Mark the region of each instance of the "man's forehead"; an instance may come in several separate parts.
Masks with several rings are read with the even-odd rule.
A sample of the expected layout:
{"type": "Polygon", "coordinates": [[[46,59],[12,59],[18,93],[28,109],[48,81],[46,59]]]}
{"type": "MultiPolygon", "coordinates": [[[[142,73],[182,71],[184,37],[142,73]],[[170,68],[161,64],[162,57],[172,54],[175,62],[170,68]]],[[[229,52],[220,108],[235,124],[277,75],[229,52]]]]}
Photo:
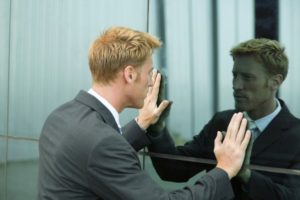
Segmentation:
{"type": "Polygon", "coordinates": [[[233,69],[243,70],[247,71],[256,70],[263,70],[265,68],[263,64],[254,59],[237,59],[239,60],[235,60],[233,64],[233,69]]]}
{"type": "Polygon", "coordinates": [[[258,70],[256,66],[248,65],[234,65],[232,69],[232,73],[239,74],[249,75],[253,74],[253,75],[261,71],[262,70],[258,70]]]}

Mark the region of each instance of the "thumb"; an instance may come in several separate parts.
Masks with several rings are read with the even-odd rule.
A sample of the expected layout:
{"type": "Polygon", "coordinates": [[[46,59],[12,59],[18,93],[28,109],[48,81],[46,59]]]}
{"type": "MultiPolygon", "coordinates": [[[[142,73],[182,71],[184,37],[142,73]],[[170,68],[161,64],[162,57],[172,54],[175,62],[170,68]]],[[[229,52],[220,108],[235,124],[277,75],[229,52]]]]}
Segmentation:
{"type": "Polygon", "coordinates": [[[215,143],[215,147],[217,147],[221,145],[222,143],[223,136],[221,132],[219,131],[218,130],[217,135],[214,142],[215,143]]]}
{"type": "Polygon", "coordinates": [[[171,106],[172,102],[167,100],[164,100],[159,104],[158,109],[158,113],[160,116],[162,112],[169,106],[171,106]]]}

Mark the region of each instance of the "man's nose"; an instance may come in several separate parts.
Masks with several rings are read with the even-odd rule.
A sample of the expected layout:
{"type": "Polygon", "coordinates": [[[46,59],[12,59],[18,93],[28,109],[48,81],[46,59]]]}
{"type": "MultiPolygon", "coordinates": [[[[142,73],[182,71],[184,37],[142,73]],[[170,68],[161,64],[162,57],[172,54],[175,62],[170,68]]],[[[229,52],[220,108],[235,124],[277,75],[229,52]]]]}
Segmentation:
{"type": "Polygon", "coordinates": [[[234,90],[238,90],[243,88],[243,84],[242,80],[238,77],[237,77],[233,79],[233,88],[234,90]]]}

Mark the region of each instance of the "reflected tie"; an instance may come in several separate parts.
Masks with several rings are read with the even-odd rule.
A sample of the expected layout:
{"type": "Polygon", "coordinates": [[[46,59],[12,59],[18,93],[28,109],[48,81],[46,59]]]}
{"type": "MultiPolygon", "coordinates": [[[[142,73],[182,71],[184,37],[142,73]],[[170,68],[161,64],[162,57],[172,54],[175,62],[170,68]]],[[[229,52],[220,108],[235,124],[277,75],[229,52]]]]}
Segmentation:
{"type": "Polygon", "coordinates": [[[251,132],[253,139],[256,139],[259,135],[259,130],[254,120],[251,119],[246,112],[242,113],[244,114],[244,116],[247,120],[247,127],[251,132]]]}

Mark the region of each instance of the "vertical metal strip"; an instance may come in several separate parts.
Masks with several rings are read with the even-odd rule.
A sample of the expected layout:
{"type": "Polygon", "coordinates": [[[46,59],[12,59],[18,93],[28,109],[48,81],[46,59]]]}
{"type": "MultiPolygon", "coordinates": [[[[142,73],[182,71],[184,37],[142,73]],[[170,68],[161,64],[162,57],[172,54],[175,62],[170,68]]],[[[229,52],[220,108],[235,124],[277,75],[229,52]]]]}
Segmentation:
{"type": "Polygon", "coordinates": [[[212,62],[212,81],[211,79],[212,87],[212,91],[213,89],[212,96],[212,102],[213,100],[212,108],[212,112],[214,113],[218,111],[219,107],[219,81],[218,72],[219,74],[218,65],[219,60],[218,58],[219,54],[218,53],[218,7],[217,0],[212,0],[211,3],[211,9],[212,29],[212,58],[211,56],[212,62]]]}
{"type": "MultiPolygon", "coordinates": [[[[149,26],[150,10],[150,0],[147,0],[147,12],[146,27],[146,31],[149,32],[149,26]]],[[[145,170],[146,160],[146,156],[144,155],[146,154],[142,155],[142,169],[145,170]]],[[[146,149],[147,150],[145,146],[142,151],[144,153],[146,153],[146,149]]]]}
{"type": "Polygon", "coordinates": [[[192,1],[188,1],[188,27],[190,31],[189,32],[189,46],[191,50],[191,53],[189,53],[190,67],[190,95],[191,93],[190,100],[190,112],[191,118],[190,122],[191,132],[191,138],[192,138],[196,131],[195,128],[195,120],[197,120],[196,115],[195,109],[193,109],[195,105],[195,87],[194,74],[195,76],[194,70],[195,66],[194,61],[194,48],[193,35],[194,37],[193,28],[193,24],[192,1]]]}
{"type": "Polygon", "coordinates": [[[12,0],[9,0],[9,16],[8,39],[8,61],[7,65],[8,69],[7,74],[8,79],[7,80],[7,99],[6,118],[6,145],[5,149],[6,149],[5,155],[4,174],[4,184],[5,182],[4,191],[4,196],[5,200],[7,199],[8,184],[7,177],[7,171],[8,153],[8,144],[9,122],[9,115],[10,109],[9,111],[10,105],[10,83],[11,65],[11,43],[12,25],[12,0]]]}

